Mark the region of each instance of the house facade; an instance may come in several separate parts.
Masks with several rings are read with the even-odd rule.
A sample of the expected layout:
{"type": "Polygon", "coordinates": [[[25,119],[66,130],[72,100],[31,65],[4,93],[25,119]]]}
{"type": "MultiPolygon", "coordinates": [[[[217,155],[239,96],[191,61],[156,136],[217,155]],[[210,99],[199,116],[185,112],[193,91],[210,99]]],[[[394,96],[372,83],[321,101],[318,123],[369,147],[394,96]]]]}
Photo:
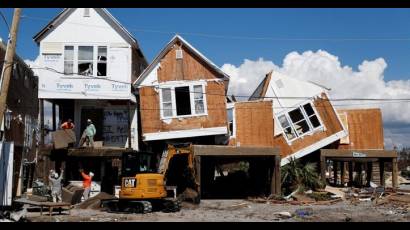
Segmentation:
{"type": "MultiPolygon", "coordinates": [[[[31,186],[35,172],[35,166],[37,162],[37,152],[38,118],[39,105],[38,94],[38,79],[28,65],[17,55],[15,55],[12,73],[10,81],[6,104],[7,108],[4,121],[1,124],[1,135],[2,151],[7,142],[13,142],[12,175],[11,181],[12,187],[12,197],[19,196],[27,188],[31,186]]],[[[6,45],[0,42],[0,67],[2,70],[6,51],[6,45]]],[[[5,157],[0,158],[1,166],[8,165],[4,163],[5,157]]],[[[1,171],[3,176],[8,167],[2,167],[1,171]]],[[[2,177],[1,183],[5,182],[4,177],[2,177]]]]}
{"type": "MultiPolygon", "coordinates": [[[[102,141],[102,146],[115,147],[128,147],[128,130],[132,127],[137,127],[136,99],[131,84],[147,65],[145,58],[136,40],[106,9],[100,8],[66,8],[41,30],[34,38],[39,47],[39,53],[36,70],[39,76],[39,99],[51,102],[53,109],[53,121],[49,128],[53,130],[57,130],[61,123],[68,119],[72,119],[76,125],[75,130],[78,141],[86,125],[86,120],[91,119],[98,130],[94,141],[102,141]],[[129,112],[131,119],[131,126],[128,122],[129,112]]],[[[131,129],[131,145],[132,149],[138,149],[138,139],[137,130],[131,129]]]]}
{"type": "Polygon", "coordinates": [[[153,148],[157,143],[174,142],[192,142],[214,144],[216,136],[225,136],[228,132],[226,114],[226,101],[225,96],[230,78],[213,63],[180,36],[176,35],[162,50],[154,60],[134,83],[138,91],[141,117],[141,132],[142,140],[148,148],[153,148]]]}
{"type": "Polygon", "coordinates": [[[137,102],[132,83],[147,66],[147,62],[136,39],[104,8],[66,8],[33,37],[39,48],[39,54],[34,67],[39,77],[38,93],[40,101],[41,126],[43,131],[41,141],[43,161],[41,167],[43,180],[47,180],[48,169],[55,169],[59,172],[60,168],[65,168],[65,181],[71,181],[82,180],[77,170],[82,167],[86,172],[91,171],[95,174],[94,181],[101,185],[101,190],[112,193],[113,185],[118,184],[118,177],[121,167],[119,163],[122,152],[127,149],[139,150],[137,102]],[[75,125],[76,144],[63,149],[56,149],[56,138],[51,138],[54,131],[60,129],[60,124],[71,118],[75,125]],[[94,138],[94,148],[77,148],[88,119],[91,119],[96,129],[96,134],[94,138]]]}

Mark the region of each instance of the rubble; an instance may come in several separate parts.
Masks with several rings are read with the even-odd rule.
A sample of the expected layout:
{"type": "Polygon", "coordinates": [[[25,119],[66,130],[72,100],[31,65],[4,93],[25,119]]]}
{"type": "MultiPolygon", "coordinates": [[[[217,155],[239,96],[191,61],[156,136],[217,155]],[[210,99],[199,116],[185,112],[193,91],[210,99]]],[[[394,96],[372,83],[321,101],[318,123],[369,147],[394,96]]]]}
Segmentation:
{"type": "Polygon", "coordinates": [[[101,192],[99,193],[93,197],[90,198],[77,205],[77,208],[84,209],[100,209],[101,201],[101,200],[108,199],[113,199],[117,198],[113,195],[108,194],[103,192],[101,192]]]}

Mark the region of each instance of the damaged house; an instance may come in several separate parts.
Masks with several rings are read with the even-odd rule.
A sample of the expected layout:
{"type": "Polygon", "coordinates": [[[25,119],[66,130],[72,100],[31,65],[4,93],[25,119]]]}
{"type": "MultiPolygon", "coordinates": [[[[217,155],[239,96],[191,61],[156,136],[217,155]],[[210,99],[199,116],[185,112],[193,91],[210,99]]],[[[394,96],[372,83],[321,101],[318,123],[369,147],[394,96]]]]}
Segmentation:
{"type": "MultiPolygon", "coordinates": [[[[62,165],[66,167],[66,180],[79,180],[78,167],[94,172],[96,181],[104,180],[105,175],[109,181],[111,177],[116,178],[118,166],[116,162],[123,151],[128,148],[138,150],[137,115],[136,97],[133,93],[132,84],[148,64],[135,38],[104,8],[67,8],[60,13],[39,32],[34,37],[34,41],[39,45],[39,55],[36,61],[39,78],[39,87],[38,92],[41,104],[42,124],[42,152],[50,156],[52,160],[51,165],[43,158],[44,162],[43,173],[48,173],[47,168],[55,168],[59,170],[62,165]],[[76,147],[87,124],[87,119],[91,119],[97,130],[94,140],[94,149],[67,148],[56,136],[61,123],[71,118],[75,123],[74,135],[72,147],[76,147]],[[52,141],[47,143],[47,135],[48,131],[52,141]],[[51,116],[43,113],[47,110],[51,111],[51,116]],[[49,124],[45,123],[45,117],[49,119],[49,124]],[[47,109],[46,102],[50,105],[47,109]]],[[[48,175],[43,175],[44,180],[48,175]]]]}
{"type": "Polygon", "coordinates": [[[307,161],[320,162],[322,179],[329,181],[338,186],[350,185],[361,186],[370,186],[371,181],[378,185],[385,186],[385,164],[392,167],[392,187],[397,187],[397,152],[384,149],[383,123],[380,109],[352,109],[336,110],[331,101],[326,88],[317,84],[292,78],[273,71],[268,73],[249,99],[250,102],[271,102],[272,113],[267,112],[266,107],[254,108],[253,117],[248,115],[245,121],[238,120],[237,116],[241,113],[238,106],[234,107],[235,114],[231,119],[233,124],[231,128],[233,134],[230,139],[230,144],[236,145],[246,142],[261,143],[279,148],[281,157],[281,166],[287,164],[290,157],[299,158],[307,161]],[[262,125],[255,125],[246,129],[245,136],[241,137],[241,127],[254,117],[268,126],[272,123],[266,120],[268,116],[273,117],[273,126],[271,134],[272,140],[269,140],[266,127],[262,125]],[[355,182],[354,178],[359,178],[355,182]]]}
{"type": "MultiPolygon", "coordinates": [[[[271,71],[266,76],[248,100],[252,101],[257,100],[268,101],[272,101],[272,106],[274,126],[273,133],[273,145],[280,148],[281,162],[281,166],[286,165],[290,157],[301,158],[313,153],[333,143],[346,136],[347,134],[339,117],[329,98],[326,88],[311,82],[303,81],[286,76],[277,72],[271,71]]],[[[316,154],[317,159],[320,154],[316,154]]]]}
{"type": "MultiPolygon", "coordinates": [[[[0,128],[1,137],[0,148],[0,205],[11,205],[11,199],[24,193],[28,187],[30,188],[34,178],[37,159],[37,133],[38,107],[39,103],[38,98],[38,79],[28,65],[16,54],[14,58],[14,63],[10,66],[13,68],[8,91],[5,115],[0,128]]],[[[3,71],[4,61],[6,50],[6,45],[0,40],[0,67],[3,71]]]]}
{"type": "MultiPolygon", "coordinates": [[[[279,162],[278,151],[270,145],[247,145],[245,139],[242,145],[229,146],[230,135],[228,118],[226,93],[228,88],[229,76],[180,36],[176,35],[160,52],[153,61],[134,83],[138,91],[140,106],[142,149],[156,153],[162,161],[168,157],[169,145],[193,145],[192,152],[195,162],[196,182],[199,186],[200,194],[204,198],[239,197],[264,193],[268,194],[278,192],[277,188],[280,184],[275,176],[274,171],[275,162],[279,162]]],[[[188,159],[174,157],[169,163],[167,185],[177,185],[179,192],[183,192],[186,185],[179,180],[184,177],[183,170],[188,164],[188,159]],[[180,173],[171,173],[175,170],[180,173]]],[[[159,170],[161,171],[161,160],[159,170]]]]}

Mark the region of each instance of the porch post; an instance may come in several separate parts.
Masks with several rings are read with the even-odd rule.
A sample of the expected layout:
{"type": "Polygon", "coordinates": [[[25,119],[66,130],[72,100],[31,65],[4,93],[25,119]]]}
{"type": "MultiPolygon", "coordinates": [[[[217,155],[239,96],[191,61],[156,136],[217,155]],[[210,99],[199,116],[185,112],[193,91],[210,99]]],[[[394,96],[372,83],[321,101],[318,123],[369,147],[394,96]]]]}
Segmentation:
{"type": "Polygon", "coordinates": [[[379,158],[379,166],[380,178],[380,182],[381,186],[385,187],[383,186],[385,186],[385,181],[384,168],[384,164],[385,164],[383,160],[384,159],[379,158]]]}
{"type": "Polygon", "coordinates": [[[45,137],[44,128],[44,99],[40,99],[39,102],[40,100],[40,146],[43,147],[44,145],[44,135],[45,137]]]}
{"type": "Polygon", "coordinates": [[[128,147],[129,149],[133,148],[131,146],[131,110],[130,101],[129,99],[127,103],[128,107],[128,147]]]}
{"type": "Polygon", "coordinates": [[[398,165],[397,158],[393,158],[392,161],[392,185],[393,189],[396,189],[398,186],[398,165]]]}
{"type": "Polygon", "coordinates": [[[321,174],[321,178],[325,183],[326,181],[326,169],[325,171],[326,165],[326,160],[325,156],[322,156],[321,154],[320,159],[321,174]]]}
{"type": "Polygon", "coordinates": [[[348,186],[352,186],[353,184],[353,162],[351,161],[348,162],[349,172],[349,179],[348,186]]]}
{"type": "Polygon", "coordinates": [[[333,161],[333,169],[334,179],[333,183],[334,181],[334,186],[337,186],[337,182],[338,170],[338,162],[334,160],[333,161]]]}

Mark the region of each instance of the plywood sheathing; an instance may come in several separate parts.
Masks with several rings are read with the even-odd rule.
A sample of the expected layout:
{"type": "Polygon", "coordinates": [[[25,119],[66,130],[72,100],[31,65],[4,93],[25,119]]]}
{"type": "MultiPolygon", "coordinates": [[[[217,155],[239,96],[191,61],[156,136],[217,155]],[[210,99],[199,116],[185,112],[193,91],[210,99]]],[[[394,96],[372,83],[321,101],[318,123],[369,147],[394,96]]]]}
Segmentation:
{"type": "Polygon", "coordinates": [[[208,115],[184,118],[180,119],[172,119],[170,123],[166,123],[160,119],[160,114],[159,93],[152,87],[144,87],[140,88],[140,94],[142,130],[143,134],[147,133],[162,132],[193,129],[218,127],[227,126],[226,102],[224,94],[225,90],[224,85],[217,82],[208,82],[205,88],[206,92],[208,115]]]}
{"type": "Polygon", "coordinates": [[[224,77],[211,68],[202,60],[197,56],[191,53],[186,47],[176,44],[165,55],[160,62],[160,67],[157,72],[158,76],[158,82],[189,80],[214,79],[216,78],[221,79],[224,77]],[[176,59],[176,50],[178,50],[181,49],[183,54],[183,59],[176,59]]]}
{"type": "Polygon", "coordinates": [[[260,146],[273,147],[273,122],[272,101],[253,101],[251,102],[239,102],[235,103],[235,113],[236,133],[235,137],[230,139],[229,145],[244,146],[260,146]]]}
{"type": "Polygon", "coordinates": [[[278,146],[281,150],[281,157],[283,158],[296,152],[311,145],[332,135],[343,130],[343,128],[340,122],[336,113],[326,95],[324,93],[318,98],[314,99],[313,103],[315,108],[319,115],[325,130],[317,131],[311,135],[307,135],[302,138],[293,141],[291,145],[288,145],[283,135],[275,136],[273,140],[274,146],[278,146]]]}
{"type": "Polygon", "coordinates": [[[384,149],[384,143],[383,126],[381,110],[377,108],[371,109],[360,109],[338,110],[339,113],[343,113],[347,114],[348,129],[349,139],[349,144],[340,144],[338,148],[341,149],[384,149]]]}

